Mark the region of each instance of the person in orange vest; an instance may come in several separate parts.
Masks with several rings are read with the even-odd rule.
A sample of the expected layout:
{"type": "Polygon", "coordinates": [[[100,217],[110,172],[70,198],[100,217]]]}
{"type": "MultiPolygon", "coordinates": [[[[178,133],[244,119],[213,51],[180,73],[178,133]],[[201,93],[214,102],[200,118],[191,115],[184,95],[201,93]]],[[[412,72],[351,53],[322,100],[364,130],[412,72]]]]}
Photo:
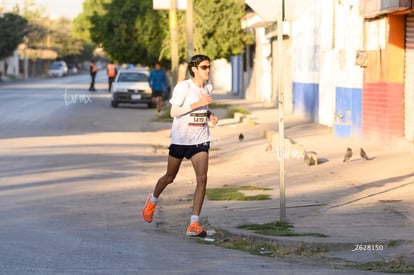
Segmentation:
{"type": "Polygon", "coordinates": [[[95,86],[95,78],[98,70],[97,65],[96,65],[94,60],[91,60],[90,63],[90,69],[91,81],[89,89],[89,91],[96,91],[95,86]]]}
{"type": "Polygon", "coordinates": [[[108,92],[112,91],[111,90],[112,84],[117,74],[117,69],[115,65],[111,60],[107,66],[108,86],[108,92]]]}

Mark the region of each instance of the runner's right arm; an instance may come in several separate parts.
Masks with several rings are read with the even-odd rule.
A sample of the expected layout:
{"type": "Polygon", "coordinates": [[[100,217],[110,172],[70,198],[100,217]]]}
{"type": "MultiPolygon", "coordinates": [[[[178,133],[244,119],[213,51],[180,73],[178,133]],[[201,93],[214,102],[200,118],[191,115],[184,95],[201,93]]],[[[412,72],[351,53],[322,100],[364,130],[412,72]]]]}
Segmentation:
{"type": "Polygon", "coordinates": [[[172,117],[180,116],[188,113],[200,107],[205,106],[211,103],[212,101],[212,99],[210,95],[202,95],[199,101],[186,106],[180,106],[173,104],[172,103],[170,114],[171,118],[172,117]]]}

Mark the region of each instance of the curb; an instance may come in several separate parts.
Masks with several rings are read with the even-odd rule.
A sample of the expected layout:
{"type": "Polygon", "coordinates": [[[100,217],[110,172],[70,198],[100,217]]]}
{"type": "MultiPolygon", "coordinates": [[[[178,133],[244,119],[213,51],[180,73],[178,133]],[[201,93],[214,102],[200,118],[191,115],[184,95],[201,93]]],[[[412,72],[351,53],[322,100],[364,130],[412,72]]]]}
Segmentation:
{"type": "Polygon", "coordinates": [[[240,124],[240,123],[248,126],[252,126],[256,125],[256,122],[253,120],[242,114],[242,113],[237,112],[233,114],[233,118],[228,118],[220,119],[218,125],[216,126],[224,126],[234,124],[240,124]]]}
{"type": "MultiPolygon", "coordinates": [[[[248,230],[229,227],[225,224],[215,223],[213,220],[211,226],[216,226],[230,238],[239,239],[246,239],[257,245],[264,244],[288,249],[287,254],[296,255],[306,255],[306,252],[317,253],[322,257],[328,261],[337,261],[341,263],[368,263],[377,261],[386,263],[389,260],[398,260],[402,265],[410,266],[414,266],[414,254],[411,250],[404,252],[407,246],[414,246],[414,241],[404,240],[384,240],[381,244],[381,251],[367,250],[358,250],[357,246],[369,245],[369,242],[363,243],[350,242],[346,240],[342,241],[335,241],[334,237],[323,238],[319,241],[319,237],[300,236],[290,237],[261,235],[248,230]]],[[[305,154],[310,153],[317,154],[306,150],[304,146],[300,144],[293,139],[286,136],[284,137],[286,158],[297,159],[304,159],[305,154]]],[[[273,130],[262,130],[259,133],[268,143],[269,150],[276,151],[279,143],[279,135],[277,131],[273,130]]],[[[256,121],[249,119],[241,114],[235,114],[234,118],[230,119],[233,123],[241,123],[249,125],[257,125],[256,121]]],[[[305,160],[303,164],[312,165],[308,163],[305,160]]]]}
{"type": "MultiPolygon", "coordinates": [[[[396,245],[390,243],[390,241],[384,243],[383,247],[379,251],[369,250],[365,251],[361,250],[355,250],[356,246],[355,243],[337,242],[321,242],[310,240],[301,240],[283,239],[288,237],[268,236],[257,234],[253,232],[247,232],[242,229],[227,229],[217,226],[218,229],[224,233],[228,240],[236,239],[248,240],[257,247],[261,244],[266,244],[278,248],[282,248],[282,255],[273,255],[277,258],[281,258],[293,256],[308,258],[312,261],[316,260],[323,264],[329,264],[330,261],[334,266],[338,267],[345,263],[352,264],[360,264],[378,262],[388,263],[394,261],[405,267],[409,268],[414,266],[414,253],[402,254],[400,250],[404,250],[404,247],[410,247],[414,246],[414,241],[398,240],[396,245]]],[[[293,238],[301,238],[300,236],[293,238]]],[[[258,253],[262,254],[259,250],[258,253]]]]}

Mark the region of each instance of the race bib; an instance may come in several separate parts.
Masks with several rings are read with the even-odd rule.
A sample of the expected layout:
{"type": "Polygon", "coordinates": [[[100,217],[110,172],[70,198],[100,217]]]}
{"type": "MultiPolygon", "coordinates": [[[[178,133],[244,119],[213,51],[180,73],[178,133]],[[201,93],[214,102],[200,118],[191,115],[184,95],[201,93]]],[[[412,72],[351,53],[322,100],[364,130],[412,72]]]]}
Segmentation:
{"type": "Polygon", "coordinates": [[[194,112],[190,113],[190,119],[188,125],[191,126],[205,126],[207,122],[207,111],[205,110],[206,111],[202,111],[194,112]]]}

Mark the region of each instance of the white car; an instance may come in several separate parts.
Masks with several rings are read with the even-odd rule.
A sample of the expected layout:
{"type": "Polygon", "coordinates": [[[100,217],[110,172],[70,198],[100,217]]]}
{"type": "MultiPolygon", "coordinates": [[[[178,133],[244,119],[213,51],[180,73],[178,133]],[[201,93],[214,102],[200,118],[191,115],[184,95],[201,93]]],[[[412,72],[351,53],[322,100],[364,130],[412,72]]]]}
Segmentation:
{"type": "Polygon", "coordinates": [[[148,81],[149,71],[144,68],[133,68],[131,69],[123,69],[119,70],[115,79],[112,85],[111,93],[112,92],[111,106],[115,108],[121,103],[138,104],[147,104],[148,107],[152,107],[152,100],[151,95],[152,91],[149,85],[148,81]]]}
{"type": "Polygon", "coordinates": [[[68,74],[68,67],[65,61],[54,61],[49,67],[48,72],[48,76],[51,77],[60,77],[64,76],[68,74]]]}

